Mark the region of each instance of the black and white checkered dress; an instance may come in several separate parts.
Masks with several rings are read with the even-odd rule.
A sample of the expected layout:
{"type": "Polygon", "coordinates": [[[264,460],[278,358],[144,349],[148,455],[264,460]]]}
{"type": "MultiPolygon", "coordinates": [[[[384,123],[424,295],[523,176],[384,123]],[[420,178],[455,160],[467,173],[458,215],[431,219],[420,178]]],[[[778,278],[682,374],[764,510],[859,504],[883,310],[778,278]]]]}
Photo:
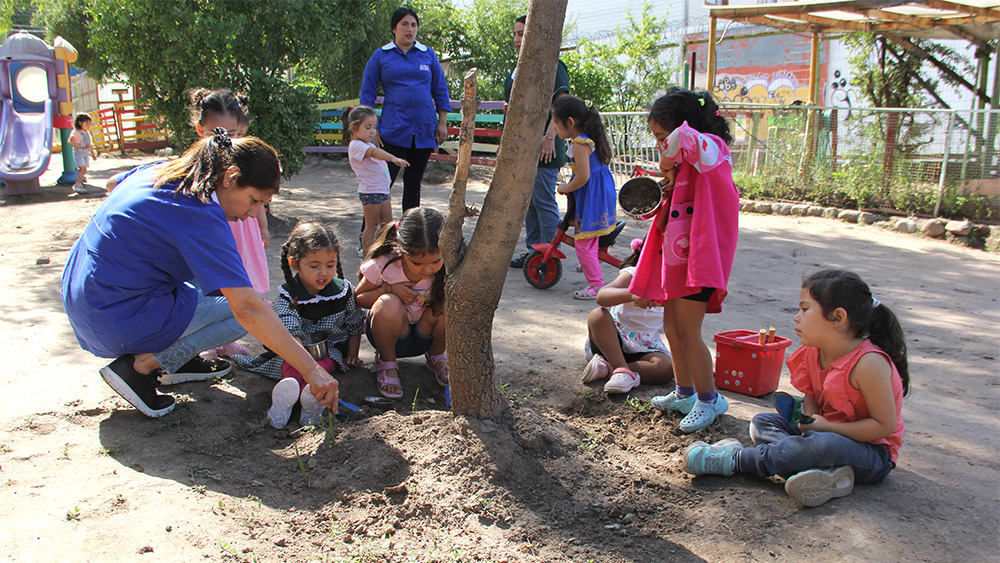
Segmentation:
{"type": "MultiPolygon", "coordinates": [[[[362,334],[364,330],[365,310],[357,305],[351,283],[347,280],[336,278],[316,295],[309,294],[296,276],[291,287],[287,283],[282,285],[272,307],[290,334],[298,338],[325,332],[329,345],[329,357],[335,361],[342,372],[347,371],[343,356],[343,346],[350,336],[362,334]]],[[[266,348],[264,353],[258,356],[235,355],[230,358],[241,367],[275,380],[282,379],[281,367],[284,360],[266,348]]]]}

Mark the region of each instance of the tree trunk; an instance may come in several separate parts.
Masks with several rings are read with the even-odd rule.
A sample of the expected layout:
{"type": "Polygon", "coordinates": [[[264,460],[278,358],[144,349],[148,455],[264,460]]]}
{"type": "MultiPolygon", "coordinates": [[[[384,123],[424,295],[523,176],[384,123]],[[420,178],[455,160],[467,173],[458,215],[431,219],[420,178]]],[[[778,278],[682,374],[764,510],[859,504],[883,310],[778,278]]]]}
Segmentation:
{"type": "MultiPolygon", "coordinates": [[[[503,132],[495,172],[474,233],[463,257],[461,229],[465,214],[465,190],[469,161],[460,148],[455,184],[440,241],[446,269],[447,349],[453,413],[495,419],[504,411],[505,403],[496,384],[492,345],[492,324],[515,245],[518,241],[535,176],[540,150],[541,125],[549,112],[567,0],[532,0],[503,132]]],[[[467,132],[464,115],[461,142],[470,144],[464,150],[471,151],[471,123],[467,132]]],[[[462,113],[470,117],[475,114],[476,103],[465,100],[462,113]]],[[[466,82],[466,96],[475,96],[474,77],[471,86],[466,82]]]]}

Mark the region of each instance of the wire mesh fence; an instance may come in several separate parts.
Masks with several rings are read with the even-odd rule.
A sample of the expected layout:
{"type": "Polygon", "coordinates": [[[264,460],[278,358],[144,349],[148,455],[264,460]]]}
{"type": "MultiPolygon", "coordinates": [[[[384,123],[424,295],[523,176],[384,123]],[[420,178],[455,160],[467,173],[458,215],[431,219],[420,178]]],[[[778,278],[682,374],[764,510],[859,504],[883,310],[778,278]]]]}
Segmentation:
{"type": "MultiPolygon", "coordinates": [[[[1000,134],[1000,110],[943,110],[723,104],[721,110],[731,126],[734,177],[743,197],[816,202],[821,205],[877,210],[886,213],[938,215],[986,220],[1000,219],[1000,134]]],[[[635,166],[657,169],[658,156],[643,112],[602,113],[615,154],[612,169],[619,181],[628,176],[635,166]]]]}

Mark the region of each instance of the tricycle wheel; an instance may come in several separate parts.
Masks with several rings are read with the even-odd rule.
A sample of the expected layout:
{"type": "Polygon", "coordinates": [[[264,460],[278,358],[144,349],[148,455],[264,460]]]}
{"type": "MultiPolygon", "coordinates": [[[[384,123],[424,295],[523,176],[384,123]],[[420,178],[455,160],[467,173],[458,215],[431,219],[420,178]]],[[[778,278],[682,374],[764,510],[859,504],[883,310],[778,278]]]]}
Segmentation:
{"type": "Polygon", "coordinates": [[[546,261],[542,252],[535,250],[528,257],[525,261],[523,268],[524,278],[534,287],[540,289],[546,289],[552,287],[560,280],[562,272],[561,260],[550,256],[546,261]]]}

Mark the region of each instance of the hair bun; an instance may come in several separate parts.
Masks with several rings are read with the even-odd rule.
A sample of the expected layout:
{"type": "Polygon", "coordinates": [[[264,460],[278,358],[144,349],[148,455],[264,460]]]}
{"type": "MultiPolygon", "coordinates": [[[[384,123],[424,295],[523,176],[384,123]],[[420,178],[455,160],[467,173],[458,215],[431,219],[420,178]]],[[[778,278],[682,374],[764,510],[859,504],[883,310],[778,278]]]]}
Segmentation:
{"type": "Polygon", "coordinates": [[[228,149],[232,147],[232,141],[226,129],[222,127],[217,127],[213,129],[214,136],[213,141],[219,148],[228,149]]]}
{"type": "Polygon", "coordinates": [[[642,248],[643,243],[643,239],[637,238],[636,238],[631,241],[630,246],[633,252],[637,251],[642,248]]]}

